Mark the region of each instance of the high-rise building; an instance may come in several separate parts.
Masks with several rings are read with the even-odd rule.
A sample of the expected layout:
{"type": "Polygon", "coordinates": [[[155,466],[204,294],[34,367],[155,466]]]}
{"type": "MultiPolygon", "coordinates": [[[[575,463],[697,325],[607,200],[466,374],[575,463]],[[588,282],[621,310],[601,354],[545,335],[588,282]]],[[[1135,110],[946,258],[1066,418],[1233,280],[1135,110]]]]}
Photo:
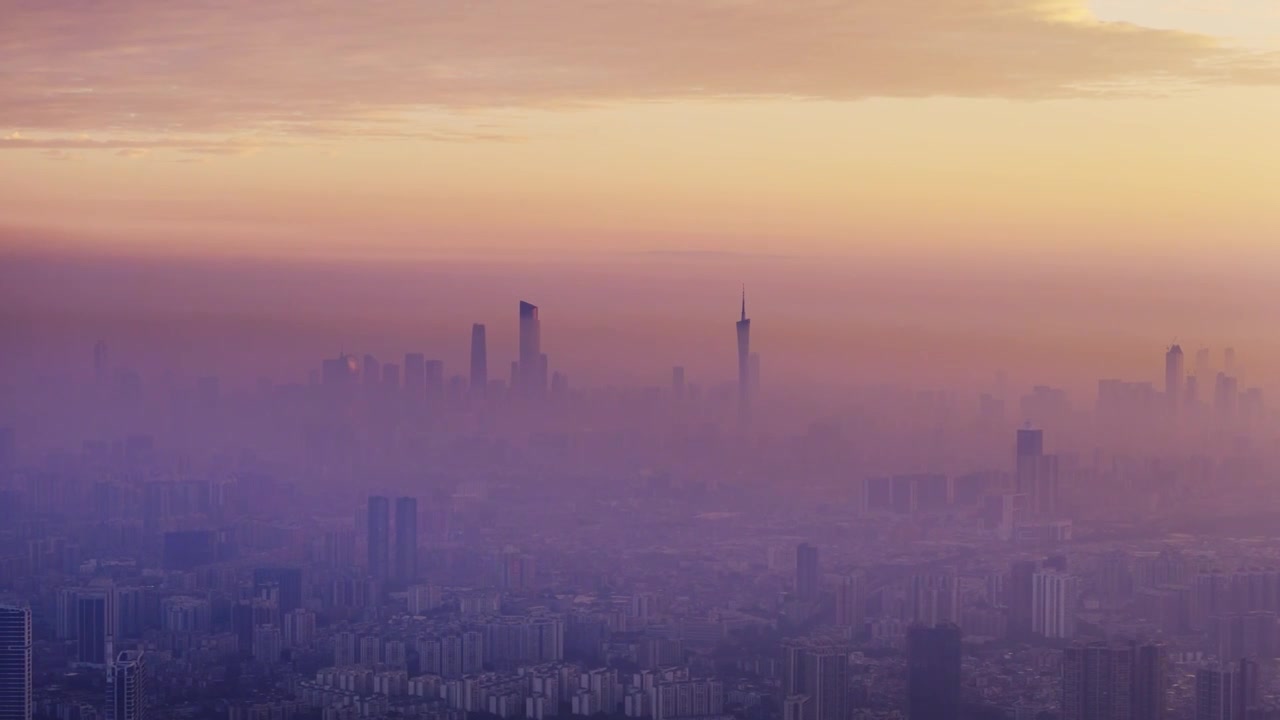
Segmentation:
{"type": "Polygon", "coordinates": [[[745,308],[745,290],[743,291],[740,320],[736,324],[738,363],[738,378],[739,416],[742,421],[747,421],[750,416],[751,385],[750,378],[750,321],[747,316],[745,308]]]}
{"type": "Polygon", "coordinates": [[[1224,372],[1219,372],[1216,377],[1214,404],[1214,410],[1219,420],[1228,421],[1234,418],[1239,395],[1238,388],[1238,379],[1224,372]]]}
{"type": "Polygon", "coordinates": [[[371,496],[368,500],[367,515],[368,551],[368,573],[377,580],[387,580],[390,576],[390,504],[388,498],[383,496],[371,496]]]}
{"type": "Polygon", "coordinates": [[[381,381],[383,388],[393,391],[400,389],[400,366],[393,363],[383,363],[381,373],[381,381]]]}
{"type": "Polygon", "coordinates": [[[443,361],[437,360],[426,360],[424,363],[425,387],[428,396],[438,399],[443,396],[445,388],[444,377],[444,366],[443,361]]]}
{"type": "Polygon", "coordinates": [[[1128,645],[1116,646],[1101,641],[1087,644],[1076,644],[1064,650],[1062,669],[1062,720],[1131,720],[1134,706],[1133,695],[1134,649],[1128,645]]]}
{"type": "Polygon", "coordinates": [[[257,625],[253,628],[252,645],[252,655],[256,662],[270,665],[279,662],[281,657],[284,646],[283,634],[279,626],[272,624],[257,625]]]}
{"type": "Polygon", "coordinates": [[[1076,605],[1079,594],[1079,584],[1077,578],[1062,572],[1046,571],[1033,574],[1032,607],[1032,630],[1035,634],[1046,638],[1059,639],[1071,639],[1075,633],[1075,619],[1076,605]]]}
{"type": "Polygon", "coordinates": [[[1033,618],[1035,578],[1037,571],[1036,562],[1023,560],[1014,562],[1011,566],[1008,587],[1009,629],[1014,636],[1026,637],[1031,634],[1033,627],[1033,618]]]}
{"type": "Polygon", "coordinates": [[[1166,352],[1165,365],[1165,394],[1171,413],[1178,413],[1183,405],[1181,395],[1184,383],[1184,357],[1183,352],[1179,345],[1175,344],[1166,352]]]}
{"type": "Polygon", "coordinates": [[[671,385],[673,398],[680,400],[684,398],[686,389],[685,378],[685,368],[682,366],[674,366],[672,369],[672,381],[671,385]]]}
{"type": "Polygon", "coordinates": [[[382,377],[382,366],[372,354],[364,354],[362,361],[362,372],[361,383],[366,388],[371,388],[380,384],[382,377]]]}
{"type": "Polygon", "coordinates": [[[815,601],[819,598],[820,590],[819,557],[817,548],[806,543],[797,546],[795,584],[796,595],[799,600],[807,602],[815,601]]]}
{"type": "Polygon", "coordinates": [[[314,643],[316,638],[316,613],[306,609],[297,609],[287,613],[284,617],[283,639],[286,647],[295,648],[311,647],[314,643]]]}
{"type": "Polygon", "coordinates": [[[962,649],[960,628],[952,624],[944,624],[932,628],[918,625],[908,629],[908,717],[912,720],[954,720],[960,713],[962,649]]]}
{"type": "Polygon", "coordinates": [[[472,327],[471,337],[470,358],[469,392],[474,397],[485,397],[488,385],[486,328],[484,324],[475,323],[472,327]]]}
{"type": "Polygon", "coordinates": [[[99,666],[106,665],[110,656],[112,637],[112,625],[114,624],[113,593],[108,590],[94,589],[80,592],[77,597],[77,661],[82,664],[99,666]]]}
{"type": "Polygon", "coordinates": [[[1032,429],[1021,429],[1017,431],[1015,478],[1017,493],[1027,495],[1030,499],[1031,512],[1037,516],[1046,517],[1055,515],[1057,511],[1059,473],[1057,456],[1043,454],[1043,431],[1032,429]]]}
{"type": "Polygon", "coordinates": [[[1167,716],[1167,654],[1164,644],[1153,642],[1134,645],[1133,698],[1133,720],[1164,720],[1167,716]]]}
{"type": "Polygon", "coordinates": [[[825,649],[813,649],[805,653],[805,692],[810,698],[805,720],[845,720],[849,713],[849,691],[848,686],[849,664],[849,653],[841,648],[827,648],[825,649]]]}
{"type": "Polygon", "coordinates": [[[32,636],[31,613],[30,608],[7,605],[0,605],[0,720],[32,720],[32,636]]]}
{"type": "Polygon", "coordinates": [[[863,587],[863,578],[859,575],[848,575],[840,578],[836,586],[835,611],[835,621],[838,626],[858,629],[862,628],[865,618],[865,599],[863,587]]]}
{"type": "Polygon", "coordinates": [[[395,509],[395,561],[394,577],[398,582],[408,584],[414,580],[417,572],[417,542],[418,536],[417,525],[418,511],[416,498],[408,497],[396,498],[395,509]]]}
{"type": "Polygon", "coordinates": [[[322,360],[322,382],[327,388],[345,390],[353,387],[360,376],[360,365],[357,359],[344,353],[337,358],[322,360]]]}
{"type": "Polygon", "coordinates": [[[784,644],[783,671],[783,689],[786,697],[807,698],[803,703],[797,703],[797,714],[800,720],[836,720],[847,716],[849,707],[848,683],[849,657],[847,649],[841,646],[803,640],[793,640],[784,644]]]}
{"type": "Polygon", "coordinates": [[[110,695],[111,699],[111,720],[149,720],[152,716],[150,710],[147,666],[144,653],[140,651],[122,651],[117,657],[111,669],[110,695]]]}
{"type": "Polygon", "coordinates": [[[540,397],[545,394],[545,370],[540,338],[540,330],[539,307],[528,302],[520,301],[519,309],[519,393],[527,397],[540,397]]]}
{"type": "Polygon", "coordinates": [[[954,574],[940,573],[936,574],[917,574],[909,578],[907,585],[907,609],[911,622],[930,627],[945,623],[956,623],[959,619],[959,584],[954,574]]]}
{"type": "Polygon", "coordinates": [[[1257,705],[1260,699],[1260,690],[1257,661],[1242,659],[1235,663],[1212,665],[1199,669],[1196,674],[1195,691],[1195,720],[1245,720],[1249,709],[1257,705]]]}
{"type": "Polygon", "coordinates": [[[426,360],[423,353],[409,353],[404,356],[403,371],[403,383],[406,390],[416,393],[424,391],[426,383],[426,360]]]}
{"type": "Polygon", "coordinates": [[[255,597],[268,597],[268,590],[272,591],[280,613],[286,613],[303,606],[303,569],[296,567],[255,568],[253,572],[254,593],[255,597]]]}

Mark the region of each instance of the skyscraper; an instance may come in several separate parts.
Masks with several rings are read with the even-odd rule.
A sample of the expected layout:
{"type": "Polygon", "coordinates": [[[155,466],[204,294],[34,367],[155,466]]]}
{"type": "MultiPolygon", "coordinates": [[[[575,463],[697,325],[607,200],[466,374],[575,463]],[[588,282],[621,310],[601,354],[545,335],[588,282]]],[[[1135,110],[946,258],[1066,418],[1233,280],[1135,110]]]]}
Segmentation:
{"type": "Polygon", "coordinates": [[[959,716],[961,696],[961,670],[962,652],[960,628],[952,624],[943,624],[935,627],[913,626],[908,632],[908,717],[912,720],[953,720],[959,716]]]}
{"type": "Polygon", "coordinates": [[[536,397],[544,394],[546,384],[542,381],[543,371],[543,357],[541,349],[539,307],[522,300],[519,304],[519,393],[527,397],[536,397]]]}
{"type": "Polygon", "coordinates": [[[672,394],[675,399],[680,400],[684,398],[686,389],[685,376],[685,368],[682,366],[674,366],[672,369],[672,394]]]}
{"type": "Polygon", "coordinates": [[[808,602],[817,600],[819,596],[820,586],[819,564],[818,549],[804,542],[797,547],[795,585],[796,595],[799,600],[808,602]]]}
{"type": "Polygon", "coordinates": [[[1009,614],[1009,629],[1014,637],[1024,637],[1032,633],[1033,623],[1034,593],[1037,564],[1032,561],[1023,560],[1014,562],[1011,566],[1007,590],[1009,614]]]}
{"type": "Polygon", "coordinates": [[[1184,386],[1184,357],[1183,352],[1179,345],[1175,344],[1166,352],[1165,367],[1165,393],[1170,412],[1176,414],[1181,410],[1182,404],[1181,394],[1184,386]]]}
{"type": "Polygon", "coordinates": [[[1152,642],[1134,645],[1133,700],[1133,720],[1164,720],[1167,715],[1167,656],[1164,644],[1152,642]]]}
{"type": "Polygon", "coordinates": [[[804,676],[806,684],[805,693],[810,699],[806,714],[806,720],[844,720],[849,715],[849,692],[848,688],[849,658],[848,652],[841,648],[834,647],[822,649],[813,649],[806,652],[804,657],[805,667],[804,676]]]}
{"type": "Polygon", "coordinates": [[[437,360],[426,360],[424,363],[424,382],[425,388],[429,397],[436,398],[443,396],[445,388],[444,383],[444,366],[443,361],[437,360]]]}
{"type": "Polygon", "coordinates": [[[865,598],[863,592],[863,578],[858,575],[849,575],[841,578],[836,586],[835,611],[835,621],[838,626],[859,629],[864,625],[865,605],[865,598]]]}
{"type": "Polygon", "coordinates": [[[403,385],[406,390],[416,393],[424,390],[426,383],[426,359],[422,353],[409,353],[405,355],[403,366],[403,385]]]}
{"type": "Polygon", "coordinates": [[[32,644],[31,613],[30,608],[5,605],[0,605],[0,720],[31,720],[32,714],[32,644]]]}
{"type": "Polygon", "coordinates": [[[85,591],[79,594],[76,600],[77,634],[77,659],[80,664],[104,666],[109,656],[112,637],[111,627],[114,621],[113,602],[113,595],[110,591],[94,589],[85,591]]]}
{"type": "Polygon", "coordinates": [[[742,296],[741,312],[740,319],[736,324],[738,360],[739,410],[740,421],[748,421],[750,414],[751,385],[750,370],[750,321],[747,316],[745,308],[745,289],[742,296]]]}
{"type": "Polygon", "coordinates": [[[371,388],[377,386],[381,381],[381,372],[382,366],[372,354],[364,354],[362,362],[362,375],[361,379],[362,385],[366,388],[371,388]]]}
{"type": "Polygon", "coordinates": [[[1031,512],[1040,517],[1053,516],[1057,511],[1058,485],[1058,456],[1043,454],[1043,430],[1029,429],[1017,430],[1015,478],[1017,493],[1029,496],[1031,512]]]}
{"type": "Polygon", "coordinates": [[[847,649],[840,646],[805,640],[791,640],[784,643],[783,672],[783,690],[786,697],[805,697],[805,701],[797,704],[800,720],[839,720],[847,716],[849,705],[848,686],[849,654],[847,649]]]}
{"type": "Polygon", "coordinates": [[[1242,659],[1234,663],[1222,663],[1197,669],[1195,683],[1195,720],[1245,720],[1249,709],[1258,703],[1260,691],[1257,662],[1249,659],[1242,659]]]}
{"type": "Polygon", "coordinates": [[[383,496],[371,496],[368,500],[367,514],[368,552],[368,573],[374,578],[380,580],[388,580],[390,573],[390,506],[388,498],[383,496]]]}
{"type": "Polygon", "coordinates": [[[254,597],[268,597],[268,590],[273,589],[280,614],[303,607],[303,570],[298,567],[265,567],[253,569],[254,597]]]}
{"type": "Polygon", "coordinates": [[[1077,644],[1064,650],[1062,669],[1062,720],[1131,720],[1134,705],[1133,696],[1134,649],[1129,646],[1113,646],[1103,641],[1086,644],[1077,644]]]}
{"type": "Polygon", "coordinates": [[[1033,574],[1032,609],[1032,631],[1041,637],[1057,639],[1071,639],[1075,633],[1075,621],[1076,605],[1079,594],[1078,578],[1056,571],[1045,571],[1033,574]]]}
{"type": "Polygon", "coordinates": [[[470,394],[474,397],[484,397],[486,392],[488,383],[487,364],[487,345],[485,325],[477,323],[472,325],[470,356],[470,365],[469,388],[470,394]]]}
{"type": "Polygon", "coordinates": [[[147,672],[144,653],[140,651],[124,651],[119,654],[111,670],[111,708],[113,720],[148,720],[151,716],[148,700],[148,691],[147,672]]]}
{"type": "Polygon", "coordinates": [[[408,583],[415,579],[417,568],[417,499],[410,497],[399,497],[395,504],[395,567],[394,578],[401,583],[408,583]]]}
{"type": "Polygon", "coordinates": [[[96,379],[101,382],[106,380],[109,373],[108,350],[105,341],[100,339],[95,343],[93,355],[94,370],[96,379]]]}

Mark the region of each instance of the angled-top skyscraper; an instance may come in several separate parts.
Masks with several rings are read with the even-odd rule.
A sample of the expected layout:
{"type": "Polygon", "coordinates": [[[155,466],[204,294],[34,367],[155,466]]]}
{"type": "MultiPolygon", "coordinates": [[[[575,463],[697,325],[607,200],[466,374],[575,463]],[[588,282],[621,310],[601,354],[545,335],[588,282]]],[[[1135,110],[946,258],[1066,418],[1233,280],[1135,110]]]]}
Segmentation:
{"type": "Polygon", "coordinates": [[[1165,375],[1165,389],[1166,399],[1170,412],[1175,414],[1179,412],[1182,405],[1181,397],[1184,383],[1184,354],[1179,345],[1175,344],[1166,352],[1165,375]]]}
{"type": "Polygon", "coordinates": [[[750,409],[751,382],[750,361],[750,321],[747,316],[745,308],[745,288],[742,295],[741,315],[740,319],[736,324],[738,359],[739,413],[741,420],[745,421],[749,419],[750,409]]]}
{"type": "Polygon", "coordinates": [[[519,307],[519,393],[527,397],[533,397],[545,394],[545,375],[540,340],[540,324],[538,307],[525,301],[520,301],[519,307]]]}
{"type": "Polygon", "coordinates": [[[470,366],[469,389],[471,395],[475,397],[483,397],[488,385],[486,328],[484,324],[475,323],[472,327],[470,357],[470,366]]]}

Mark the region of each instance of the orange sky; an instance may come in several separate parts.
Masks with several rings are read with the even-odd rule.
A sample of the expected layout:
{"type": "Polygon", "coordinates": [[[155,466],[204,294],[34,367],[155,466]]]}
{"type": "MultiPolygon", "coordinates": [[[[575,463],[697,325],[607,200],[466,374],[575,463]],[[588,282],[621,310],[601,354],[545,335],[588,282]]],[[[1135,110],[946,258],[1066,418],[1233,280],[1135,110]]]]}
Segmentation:
{"type": "MultiPolygon", "coordinates": [[[[224,257],[611,262],[638,252],[778,254],[831,268],[979,266],[1010,273],[1034,264],[1040,277],[1065,262],[1063,285],[1095,293],[1149,293],[1173,267],[1189,292],[1223,314],[1280,300],[1219,287],[1234,269],[1251,274],[1280,261],[1280,7],[1272,0],[632,0],[395,0],[357,5],[342,0],[62,3],[14,0],[0,28],[0,250],[224,257]],[[1128,285],[1099,287],[1090,266],[1130,270],[1128,285]]],[[[1209,336],[1214,312],[1205,312],[1192,331],[1209,336]]],[[[1175,335],[1179,318],[1171,316],[1155,334],[1175,335]]],[[[1262,320],[1233,332],[1263,332],[1262,320]]]]}
{"type": "Polygon", "coordinates": [[[825,254],[951,248],[968,255],[1030,245],[1199,252],[1231,247],[1264,253],[1280,229],[1280,141],[1273,129],[1280,105],[1280,15],[1268,0],[1195,3],[1160,0],[918,0],[728,0],[383,2],[354,11],[349,3],[124,1],[116,3],[19,3],[0,29],[0,206],[10,227],[67,230],[103,247],[292,255],[480,253],[536,247],[568,253],[604,249],[790,249],[825,254]]]}

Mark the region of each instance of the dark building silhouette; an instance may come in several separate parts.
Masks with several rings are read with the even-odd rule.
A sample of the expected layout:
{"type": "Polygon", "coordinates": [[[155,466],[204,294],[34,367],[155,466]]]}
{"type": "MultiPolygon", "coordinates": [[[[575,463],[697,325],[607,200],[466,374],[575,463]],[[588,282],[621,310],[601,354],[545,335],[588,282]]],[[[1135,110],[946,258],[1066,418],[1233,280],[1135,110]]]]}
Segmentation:
{"type": "Polygon", "coordinates": [[[1164,645],[1157,643],[1135,643],[1133,649],[1133,720],[1164,720],[1167,716],[1167,654],[1164,645]]]}
{"type": "Polygon", "coordinates": [[[745,308],[745,290],[742,296],[741,312],[740,319],[736,324],[738,363],[738,388],[739,416],[742,421],[746,422],[750,418],[751,380],[750,321],[747,316],[745,308]]]}
{"type": "Polygon", "coordinates": [[[291,567],[275,567],[273,568],[258,568],[253,571],[254,593],[255,597],[264,597],[268,594],[263,592],[274,589],[274,596],[278,603],[280,613],[286,613],[302,607],[304,594],[303,585],[303,572],[301,568],[291,567]]]}
{"type": "Polygon", "coordinates": [[[1112,645],[1105,642],[1095,642],[1087,644],[1077,644],[1064,650],[1062,669],[1062,720],[1131,720],[1134,716],[1134,647],[1127,645],[1112,645]]]}
{"type": "Polygon", "coordinates": [[[1165,395],[1171,413],[1178,413],[1183,405],[1182,393],[1184,388],[1184,354],[1179,345],[1175,344],[1166,352],[1165,365],[1165,395]]]}
{"type": "Polygon", "coordinates": [[[819,557],[817,548],[806,543],[797,546],[795,588],[797,598],[803,601],[815,601],[819,598],[820,590],[819,557]]]}
{"type": "Polygon", "coordinates": [[[1059,469],[1057,456],[1043,454],[1043,431],[1032,429],[1019,429],[1017,433],[1015,474],[1016,492],[1028,496],[1031,513],[1041,517],[1053,516],[1057,513],[1059,469]]]}
{"type": "Polygon", "coordinates": [[[400,366],[393,363],[385,363],[382,365],[381,378],[382,386],[387,389],[392,390],[398,390],[401,384],[400,371],[400,366]]]}
{"type": "Polygon", "coordinates": [[[683,399],[686,391],[685,370],[684,366],[674,366],[672,369],[672,396],[676,399],[683,399]]]}
{"type": "Polygon", "coordinates": [[[472,325],[470,353],[470,366],[469,389],[471,396],[482,397],[486,394],[488,384],[487,343],[485,325],[477,323],[472,325]]]}
{"type": "Polygon", "coordinates": [[[522,300],[519,304],[519,357],[518,392],[527,397],[536,397],[546,394],[546,379],[545,357],[541,352],[539,307],[522,300]]]}
{"type": "Polygon", "coordinates": [[[1032,632],[1035,577],[1039,566],[1033,561],[1016,561],[1011,566],[1007,591],[1009,614],[1009,630],[1016,637],[1028,637],[1032,632]]]}
{"type": "Polygon", "coordinates": [[[415,579],[417,570],[417,515],[418,511],[416,498],[408,497],[399,497],[395,503],[395,536],[394,579],[401,583],[409,583],[415,579]]]}
{"type": "Polygon", "coordinates": [[[840,720],[847,717],[849,710],[849,654],[847,648],[837,645],[797,640],[784,644],[783,669],[783,687],[786,698],[804,698],[803,702],[796,702],[798,720],[840,720]]]}
{"type": "Polygon", "coordinates": [[[428,395],[433,398],[438,398],[442,396],[445,388],[444,381],[444,365],[442,361],[438,360],[428,360],[424,362],[425,384],[425,389],[428,395]]]}
{"type": "Polygon", "coordinates": [[[403,385],[406,390],[414,392],[420,392],[424,390],[426,383],[426,359],[422,353],[409,353],[405,355],[403,366],[403,385]]]}
{"type": "Polygon", "coordinates": [[[94,665],[105,665],[110,653],[111,625],[114,618],[112,596],[109,591],[90,590],[79,594],[76,601],[77,641],[77,661],[83,664],[94,665]]]}
{"type": "Polygon", "coordinates": [[[93,354],[93,362],[95,377],[99,382],[103,382],[108,378],[109,370],[108,349],[105,341],[100,339],[95,344],[93,354]]]}
{"type": "Polygon", "coordinates": [[[372,496],[368,499],[367,516],[367,546],[369,575],[378,580],[387,580],[390,574],[390,504],[388,498],[381,496],[372,496]]]}
{"type": "Polygon", "coordinates": [[[1261,699],[1258,662],[1243,657],[1237,662],[1220,664],[1201,668],[1196,672],[1194,720],[1247,720],[1250,709],[1256,707],[1261,699]]]}
{"type": "Polygon", "coordinates": [[[0,720],[30,720],[32,716],[32,636],[31,613],[30,608],[7,605],[0,605],[0,720]]]}
{"type": "Polygon", "coordinates": [[[908,717],[912,720],[954,720],[959,717],[961,700],[961,663],[962,653],[960,628],[952,624],[941,624],[931,628],[919,625],[914,626],[908,630],[908,717]]]}

